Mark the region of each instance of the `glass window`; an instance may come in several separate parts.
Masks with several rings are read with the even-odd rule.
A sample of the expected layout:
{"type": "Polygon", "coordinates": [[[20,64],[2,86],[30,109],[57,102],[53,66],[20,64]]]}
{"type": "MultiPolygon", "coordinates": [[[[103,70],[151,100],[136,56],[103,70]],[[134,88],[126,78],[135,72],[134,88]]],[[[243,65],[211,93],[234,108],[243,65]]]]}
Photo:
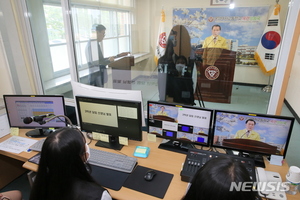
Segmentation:
{"type": "Polygon", "coordinates": [[[66,43],[64,26],[61,6],[48,5],[44,5],[43,8],[44,8],[47,30],[49,42],[51,57],[53,68],[54,73],[61,72],[64,70],[69,68],[69,63],[68,59],[61,59],[64,58],[68,58],[67,53],[67,48],[66,43]]]}
{"type": "MultiPolygon", "coordinates": [[[[181,103],[180,98],[188,98],[198,105],[200,96],[205,97],[205,108],[225,108],[231,110],[247,111],[245,105],[253,105],[253,112],[266,113],[268,107],[274,76],[265,76],[254,62],[254,52],[257,46],[243,42],[248,38],[255,37],[259,38],[258,31],[247,24],[234,23],[242,27],[234,29],[222,25],[222,34],[228,36],[227,43],[231,51],[237,52],[232,59],[233,64],[231,73],[224,72],[224,77],[232,76],[229,81],[225,81],[218,84],[202,81],[206,77],[216,80],[221,77],[217,68],[212,65],[209,69],[201,68],[201,56],[205,53],[200,50],[206,35],[211,36],[212,20],[229,20],[241,17],[244,21],[251,18],[248,12],[238,12],[239,9],[222,12],[215,12],[219,9],[228,9],[223,6],[214,6],[203,2],[200,6],[189,0],[184,3],[176,2],[168,2],[164,5],[166,12],[166,20],[164,26],[167,40],[171,31],[178,24],[180,28],[170,35],[177,44],[173,49],[176,56],[185,55],[189,60],[187,68],[173,66],[163,67],[156,64],[153,58],[157,47],[156,40],[160,23],[160,17],[161,7],[158,0],[65,0],[70,7],[72,13],[65,18],[71,22],[72,26],[65,30],[61,1],[55,0],[41,0],[33,2],[26,0],[27,6],[30,13],[30,22],[43,88],[45,94],[63,94],[68,97],[73,97],[70,82],[71,78],[70,70],[75,71],[79,82],[107,88],[143,90],[144,105],[147,100],[163,100],[181,103]],[[121,60],[121,66],[113,66],[118,62],[111,63],[111,60],[118,61],[117,56],[123,52],[131,52],[135,57],[132,66],[126,65],[133,60],[121,60]],[[217,97],[222,97],[224,90],[229,94],[227,103],[216,102],[217,97]],[[74,55],[76,62],[74,66],[70,66],[68,55],[74,55]],[[72,34],[74,41],[66,40],[65,32],[72,34]],[[215,94],[211,93],[212,84],[218,90],[215,94]],[[184,40],[183,35],[188,35],[191,39],[184,40]],[[184,80],[186,74],[194,77],[184,80]],[[226,84],[231,84],[228,88],[222,89],[226,84]],[[101,30],[100,24],[105,27],[105,31],[101,30]],[[176,77],[170,77],[169,74],[177,74],[176,77]],[[189,12],[196,10],[193,16],[189,12]],[[194,73],[194,62],[197,68],[194,73]],[[68,53],[67,49],[75,49],[68,53]],[[230,12],[230,17],[225,15],[230,12]],[[185,18],[179,18],[184,14],[185,18]],[[189,31],[184,31],[186,27],[189,31]],[[185,89],[183,85],[188,85],[185,89]]],[[[257,0],[249,2],[238,0],[240,7],[265,9],[264,13],[258,20],[261,26],[265,26],[274,6],[274,0],[267,0],[262,3],[257,0]]],[[[285,19],[289,9],[288,2],[282,2],[280,11],[281,29],[284,30],[285,19]]],[[[219,68],[227,69],[225,65],[219,68]]]]}

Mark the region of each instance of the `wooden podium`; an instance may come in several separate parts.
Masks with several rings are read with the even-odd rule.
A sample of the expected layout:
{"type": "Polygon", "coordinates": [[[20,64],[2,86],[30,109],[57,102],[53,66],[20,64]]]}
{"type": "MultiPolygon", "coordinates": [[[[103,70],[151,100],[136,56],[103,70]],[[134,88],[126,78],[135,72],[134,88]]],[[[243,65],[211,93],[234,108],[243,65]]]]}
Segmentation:
{"type": "Polygon", "coordinates": [[[277,147],[275,146],[270,145],[266,143],[254,140],[248,139],[224,139],[223,142],[223,146],[225,147],[229,147],[241,149],[252,151],[260,152],[264,152],[275,155],[277,152],[277,147]]]}
{"type": "Polygon", "coordinates": [[[109,64],[109,68],[110,66],[112,69],[112,78],[113,88],[116,89],[126,89],[131,90],[131,86],[132,82],[131,77],[131,67],[134,66],[134,57],[132,56],[126,56],[116,59],[115,60],[115,61],[109,64]]]}
{"type": "Polygon", "coordinates": [[[168,116],[160,115],[153,115],[153,119],[158,120],[167,121],[172,122],[176,122],[175,119],[168,116]]]}
{"type": "MultiPolygon", "coordinates": [[[[201,91],[202,100],[212,102],[226,103],[230,103],[231,101],[232,87],[235,67],[236,59],[236,52],[224,49],[218,48],[206,48],[204,49],[197,49],[195,52],[196,56],[202,58],[196,62],[197,70],[198,74],[197,79],[197,86],[199,90],[196,90],[197,92],[201,91]]],[[[199,95],[195,94],[195,99],[198,99],[199,95]]]]}

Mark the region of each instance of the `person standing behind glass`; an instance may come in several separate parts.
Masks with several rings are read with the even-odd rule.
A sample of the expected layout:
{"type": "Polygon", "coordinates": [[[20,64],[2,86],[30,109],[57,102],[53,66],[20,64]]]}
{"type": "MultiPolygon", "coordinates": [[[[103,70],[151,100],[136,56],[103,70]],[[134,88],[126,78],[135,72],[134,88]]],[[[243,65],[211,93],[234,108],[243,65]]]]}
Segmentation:
{"type": "Polygon", "coordinates": [[[174,50],[174,43],[169,39],[167,43],[165,54],[161,57],[159,58],[158,63],[158,82],[159,100],[162,101],[166,101],[166,94],[170,97],[174,96],[173,95],[173,88],[172,84],[174,76],[178,76],[178,72],[175,67],[174,50]]]}
{"type": "Polygon", "coordinates": [[[221,36],[220,37],[221,27],[220,25],[213,25],[212,28],[212,35],[206,38],[205,39],[203,43],[203,48],[217,48],[228,49],[228,46],[225,38],[221,36]]]}
{"type": "Polygon", "coordinates": [[[100,44],[103,40],[105,36],[106,28],[104,25],[100,24],[94,24],[92,28],[92,34],[91,38],[88,42],[85,51],[86,56],[88,65],[89,67],[89,84],[92,85],[102,87],[105,85],[103,84],[107,82],[107,71],[106,66],[112,62],[114,62],[115,58],[125,56],[129,54],[129,52],[125,52],[118,54],[118,55],[106,58],[103,55],[102,50],[100,46],[100,44]],[[93,51],[95,51],[98,56],[97,60],[94,61],[93,56],[93,51]],[[93,40],[95,40],[96,38],[96,44],[97,42],[96,48],[93,48],[92,41],[93,40]],[[97,72],[98,69],[92,68],[96,66],[99,66],[99,71],[97,72]]]}

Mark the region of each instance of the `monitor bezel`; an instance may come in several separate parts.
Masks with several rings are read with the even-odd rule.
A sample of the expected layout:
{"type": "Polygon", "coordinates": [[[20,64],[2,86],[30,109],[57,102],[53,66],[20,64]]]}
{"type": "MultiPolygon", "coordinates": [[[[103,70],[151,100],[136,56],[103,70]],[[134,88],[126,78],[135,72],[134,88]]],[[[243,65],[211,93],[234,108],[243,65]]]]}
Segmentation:
{"type": "Polygon", "coordinates": [[[188,141],[184,140],[171,138],[160,135],[157,135],[157,137],[165,139],[172,141],[176,141],[190,144],[197,145],[201,146],[208,147],[211,145],[212,139],[212,132],[213,114],[214,110],[212,109],[205,108],[182,104],[176,103],[156,101],[147,101],[147,130],[149,134],[149,114],[150,116],[149,108],[149,104],[158,104],[163,105],[176,107],[180,107],[205,111],[211,112],[210,113],[209,128],[208,132],[208,136],[207,143],[201,143],[192,141],[188,141]]]}
{"type": "MultiPolygon", "coordinates": [[[[234,148],[223,146],[221,146],[214,144],[213,140],[214,140],[215,133],[216,127],[215,129],[216,123],[216,119],[217,113],[222,112],[231,114],[244,115],[256,117],[262,117],[278,119],[283,119],[290,120],[291,122],[289,130],[287,134],[287,136],[286,143],[284,147],[284,151],[283,155],[279,155],[279,156],[283,156],[284,159],[286,156],[289,144],[293,129],[293,127],[295,119],[296,118],[288,116],[276,115],[266,114],[249,112],[237,111],[227,110],[215,109],[214,111],[214,115],[213,119],[214,119],[212,126],[212,134],[211,147],[216,148],[221,148],[223,149],[237,151],[241,153],[251,154],[261,156],[271,156],[272,154],[264,152],[258,152],[254,150],[252,151],[247,150],[238,148],[234,148]]],[[[277,155],[279,154],[274,154],[277,155]]]]}
{"type": "Polygon", "coordinates": [[[79,102],[80,98],[86,98],[94,100],[98,100],[102,101],[107,102],[107,105],[113,105],[108,102],[125,103],[130,103],[137,104],[136,109],[137,107],[137,113],[139,124],[140,125],[138,128],[139,134],[134,135],[137,137],[128,137],[128,135],[124,134],[117,133],[116,131],[110,132],[97,132],[106,134],[110,136],[117,137],[121,136],[122,137],[127,137],[129,140],[142,141],[143,136],[142,129],[142,123],[141,104],[142,104],[140,101],[130,100],[115,99],[109,98],[86,96],[81,96],[77,95],[76,97],[75,95],[76,107],[78,115],[79,123],[81,130],[87,132],[91,133],[95,131],[93,130],[84,128],[83,126],[82,115],[81,115],[79,102]]]}
{"type": "MultiPolygon", "coordinates": [[[[58,114],[59,115],[66,115],[66,109],[64,97],[63,95],[3,95],[3,99],[5,104],[6,113],[10,127],[16,127],[24,129],[48,129],[53,128],[55,129],[62,128],[67,126],[67,122],[65,121],[64,126],[54,126],[51,124],[46,123],[41,125],[41,124],[34,122],[31,123],[27,126],[12,126],[11,120],[12,120],[7,107],[6,97],[11,98],[9,97],[14,97],[29,98],[27,99],[39,97],[42,98],[60,98],[62,103],[63,109],[63,113],[58,114]]],[[[66,119],[62,118],[61,120],[65,120],[66,119]]],[[[57,114],[53,113],[56,115],[58,115],[57,114]]],[[[32,116],[27,116],[30,117],[32,116]]],[[[49,116],[48,118],[50,118],[49,116]]]]}

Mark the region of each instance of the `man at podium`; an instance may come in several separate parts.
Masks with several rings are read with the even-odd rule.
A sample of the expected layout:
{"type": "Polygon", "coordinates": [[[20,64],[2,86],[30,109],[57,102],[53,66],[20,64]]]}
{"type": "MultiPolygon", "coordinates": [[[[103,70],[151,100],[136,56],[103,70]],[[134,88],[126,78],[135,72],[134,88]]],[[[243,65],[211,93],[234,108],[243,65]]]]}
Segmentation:
{"type": "Polygon", "coordinates": [[[248,139],[260,141],[260,136],[258,132],[257,134],[257,132],[253,130],[256,124],[256,122],[252,119],[247,119],[245,123],[246,128],[242,130],[237,131],[234,138],[244,139],[248,139]]]}
{"type": "Polygon", "coordinates": [[[125,52],[118,54],[118,55],[106,58],[103,56],[102,49],[100,45],[100,44],[103,40],[105,36],[106,28],[104,25],[100,24],[94,24],[92,28],[92,32],[91,37],[88,42],[85,51],[87,61],[89,68],[89,84],[92,85],[102,87],[105,85],[103,84],[107,82],[107,73],[106,66],[111,63],[115,61],[115,58],[121,57],[125,56],[129,54],[129,52],[125,52]]]}
{"type": "Polygon", "coordinates": [[[161,115],[165,116],[169,115],[165,112],[165,108],[166,107],[162,106],[160,107],[160,111],[157,112],[156,115],[161,115]]]}
{"type": "Polygon", "coordinates": [[[225,38],[221,36],[220,37],[221,27],[220,25],[213,25],[212,28],[212,35],[206,38],[203,43],[203,48],[217,48],[228,49],[228,46],[225,38]]]}

